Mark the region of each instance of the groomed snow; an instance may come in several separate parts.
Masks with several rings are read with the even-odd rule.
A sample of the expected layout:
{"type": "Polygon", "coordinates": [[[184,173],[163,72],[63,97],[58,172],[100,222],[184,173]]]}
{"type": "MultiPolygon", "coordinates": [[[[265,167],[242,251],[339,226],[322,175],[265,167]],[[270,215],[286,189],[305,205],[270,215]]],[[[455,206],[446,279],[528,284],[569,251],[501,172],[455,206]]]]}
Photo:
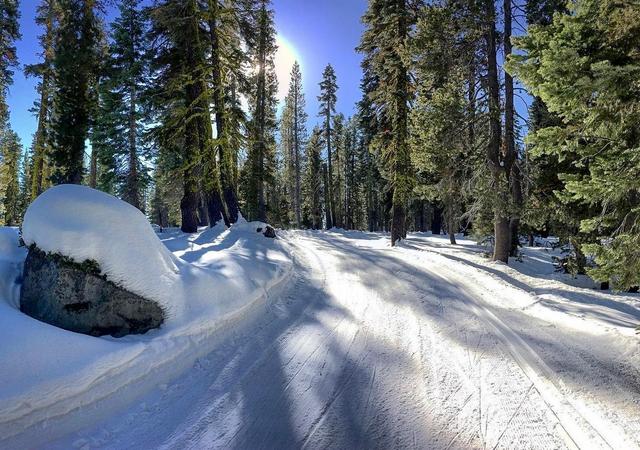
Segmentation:
{"type": "Polygon", "coordinates": [[[36,322],[0,301],[0,343],[0,379],[9,381],[0,386],[0,448],[348,448],[640,448],[640,350],[635,328],[640,320],[640,295],[595,291],[587,278],[575,279],[553,271],[551,249],[525,247],[523,261],[496,265],[481,256],[485,249],[460,236],[458,247],[449,245],[447,237],[413,233],[396,248],[390,248],[387,234],[334,230],[330,232],[285,232],[280,240],[265,239],[255,231],[261,224],[241,223],[226,231],[221,227],[190,236],[171,229],[157,236],[176,259],[182,285],[196,299],[213,292],[216,308],[203,301],[188,302],[183,319],[148,334],[118,340],[77,335],[36,322]]]}
{"type": "Polygon", "coordinates": [[[27,212],[23,228],[23,239],[27,245],[34,243],[43,250],[63,254],[79,262],[88,259],[96,260],[109,279],[134,292],[157,301],[170,312],[169,320],[160,328],[143,335],[117,339],[109,337],[96,338],[63,330],[28,317],[19,311],[19,283],[26,250],[18,247],[18,230],[0,228],[0,385],[0,447],[38,447],[56,436],[69,432],[80,423],[102,417],[116,410],[160,383],[170,380],[191,366],[198,357],[209,352],[218,340],[266,303],[268,293],[291,275],[292,264],[285,242],[267,238],[255,231],[260,224],[242,222],[228,230],[222,226],[188,235],[174,229],[156,234],[144,216],[133,207],[103,193],[81,186],[58,186],[47,191],[33,203],[27,212]],[[44,433],[40,430],[57,417],[76,416],[71,429],[61,425],[44,433]]]}

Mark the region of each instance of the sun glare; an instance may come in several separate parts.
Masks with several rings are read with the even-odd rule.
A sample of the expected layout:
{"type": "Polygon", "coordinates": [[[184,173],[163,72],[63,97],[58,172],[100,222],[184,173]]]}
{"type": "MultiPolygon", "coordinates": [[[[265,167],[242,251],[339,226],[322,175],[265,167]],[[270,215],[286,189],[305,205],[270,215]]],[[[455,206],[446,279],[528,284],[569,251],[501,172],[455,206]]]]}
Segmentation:
{"type": "Polygon", "coordinates": [[[283,100],[286,96],[288,90],[291,71],[296,60],[302,65],[301,59],[293,45],[286,40],[281,34],[277,34],[276,41],[278,48],[275,58],[275,67],[279,85],[278,90],[278,99],[283,100]]]}

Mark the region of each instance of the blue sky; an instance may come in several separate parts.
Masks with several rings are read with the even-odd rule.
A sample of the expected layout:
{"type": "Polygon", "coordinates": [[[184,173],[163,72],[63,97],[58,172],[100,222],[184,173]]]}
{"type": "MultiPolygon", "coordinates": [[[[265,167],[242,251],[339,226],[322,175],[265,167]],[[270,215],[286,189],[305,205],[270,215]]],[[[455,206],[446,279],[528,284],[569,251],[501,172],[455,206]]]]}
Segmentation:
{"type": "MultiPolygon", "coordinates": [[[[292,58],[298,59],[302,67],[304,87],[307,98],[307,107],[310,128],[317,122],[317,105],[316,98],[319,93],[318,85],[323,70],[327,63],[332,63],[336,71],[339,85],[338,100],[338,110],[350,116],[353,112],[355,103],[360,99],[359,83],[361,75],[360,64],[361,58],[354,50],[358,43],[363,29],[360,19],[366,8],[366,0],[273,0],[277,29],[282,41],[287,43],[286,49],[281,50],[278,60],[287,65],[292,58]]],[[[35,90],[36,79],[25,79],[21,70],[17,70],[9,94],[9,102],[12,126],[20,136],[25,146],[29,146],[37,123],[34,115],[29,111],[37,94],[35,90]]],[[[18,55],[21,66],[39,61],[39,48],[37,37],[42,31],[34,24],[35,10],[39,0],[22,0],[20,25],[23,39],[17,43],[18,55]]],[[[290,71],[290,67],[280,67],[279,71],[285,75],[290,71]]],[[[284,90],[288,85],[288,78],[280,81],[284,90]]]]}

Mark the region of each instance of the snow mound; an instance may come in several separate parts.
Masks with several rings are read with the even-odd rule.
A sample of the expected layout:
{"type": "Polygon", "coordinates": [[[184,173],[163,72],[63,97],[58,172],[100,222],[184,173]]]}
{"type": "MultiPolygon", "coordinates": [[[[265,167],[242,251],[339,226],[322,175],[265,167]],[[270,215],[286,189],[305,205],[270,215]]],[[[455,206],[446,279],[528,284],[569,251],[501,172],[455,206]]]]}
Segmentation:
{"type": "Polygon", "coordinates": [[[37,198],[27,210],[23,225],[23,239],[27,246],[34,244],[43,251],[64,255],[80,263],[86,260],[96,261],[109,280],[134,293],[159,303],[170,317],[180,316],[184,308],[184,297],[175,294],[174,289],[179,277],[179,270],[175,258],[159,239],[145,216],[136,208],[110,195],[87,187],[75,185],[60,185],[49,189],[37,198]]]}

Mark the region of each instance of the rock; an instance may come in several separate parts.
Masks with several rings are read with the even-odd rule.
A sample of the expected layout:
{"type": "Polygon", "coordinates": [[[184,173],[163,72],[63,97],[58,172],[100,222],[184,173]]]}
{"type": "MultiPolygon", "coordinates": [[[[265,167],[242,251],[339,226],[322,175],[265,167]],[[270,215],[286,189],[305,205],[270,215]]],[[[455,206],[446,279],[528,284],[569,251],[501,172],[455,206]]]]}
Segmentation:
{"type": "Polygon", "coordinates": [[[267,225],[264,230],[263,235],[268,238],[276,238],[276,233],[274,228],[268,225],[267,225]]]}
{"type": "Polygon", "coordinates": [[[45,253],[35,246],[31,246],[24,265],[24,273],[20,296],[20,307],[23,312],[41,321],[72,331],[94,336],[109,335],[120,337],[130,334],[141,334],[160,326],[166,317],[164,311],[156,302],[143,298],[116,285],[100,273],[100,268],[97,263],[90,261],[78,263],[60,255],[45,253]]]}

